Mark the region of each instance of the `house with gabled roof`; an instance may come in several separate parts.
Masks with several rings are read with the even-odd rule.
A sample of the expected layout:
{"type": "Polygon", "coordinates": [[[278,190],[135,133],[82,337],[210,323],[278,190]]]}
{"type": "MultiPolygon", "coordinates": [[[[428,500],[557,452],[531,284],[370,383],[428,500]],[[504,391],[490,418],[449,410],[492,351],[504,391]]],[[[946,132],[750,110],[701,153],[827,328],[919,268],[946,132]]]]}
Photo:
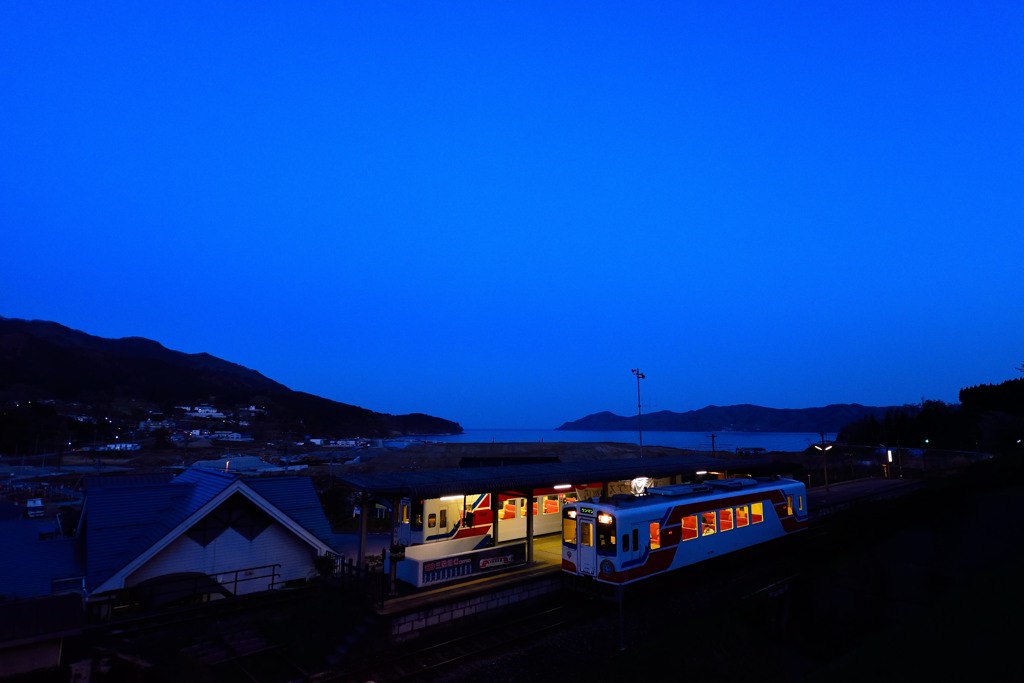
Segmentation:
{"type": "Polygon", "coordinates": [[[246,478],[214,470],[191,468],[171,480],[162,475],[97,478],[89,479],[78,532],[84,548],[83,583],[89,602],[111,602],[116,608],[125,589],[144,589],[148,599],[158,603],[197,594],[239,595],[277,588],[315,576],[317,558],[334,555],[331,530],[310,479],[303,477],[246,478]]]}
{"type": "Polygon", "coordinates": [[[175,477],[169,473],[92,476],[85,479],[85,497],[74,538],[47,539],[40,529],[48,520],[9,520],[0,525],[7,557],[0,565],[4,586],[0,597],[25,598],[64,592],[79,592],[90,602],[106,600],[118,592],[175,578],[203,576],[206,587],[216,586],[216,593],[238,595],[281,587],[316,575],[316,558],[335,555],[334,536],[310,478],[298,476],[242,477],[237,474],[193,467],[175,477]]]}
{"type": "Polygon", "coordinates": [[[73,610],[63,609],[61,620],[21,622],[17,628],[0,629],[0,660],[19,663],[18,672],[54,666],[53,653],[61,651],[64,637],[81,629],[82,619],[103,619],[125,612],[194,603],[269,590],[303,582],[317,574],[318,558],[335,557],[334,536],[310,478],[298,476],[241,477],[237,474],[192,467],[175,477],[168,473],[144,474],[131,473],[86,477],[83,505],[74,538],[51,532],[54,519],[0,519],[0,616],[5,620],[34,609],[46,610],[59,597],[62,608],[77,603],[77,620],[73,610]]]}

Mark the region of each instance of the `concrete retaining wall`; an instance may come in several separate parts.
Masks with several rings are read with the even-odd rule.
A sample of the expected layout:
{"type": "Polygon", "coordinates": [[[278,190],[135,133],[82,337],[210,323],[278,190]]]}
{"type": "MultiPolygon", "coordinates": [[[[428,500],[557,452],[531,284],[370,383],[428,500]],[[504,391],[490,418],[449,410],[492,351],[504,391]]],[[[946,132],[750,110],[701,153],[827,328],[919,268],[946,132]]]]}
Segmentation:
{"type": "Polygon", "coordinates": [[[491,592],[457,598],[449,602],[399,614],[393,616],[390,627],[391,638],[395,642],[405,642],[420,637],[430,628],[456,626],[459,621],[490,612],[496,612],[514,605],[562,590],[560,576],[555,575],[517,584],[491,592]]]}

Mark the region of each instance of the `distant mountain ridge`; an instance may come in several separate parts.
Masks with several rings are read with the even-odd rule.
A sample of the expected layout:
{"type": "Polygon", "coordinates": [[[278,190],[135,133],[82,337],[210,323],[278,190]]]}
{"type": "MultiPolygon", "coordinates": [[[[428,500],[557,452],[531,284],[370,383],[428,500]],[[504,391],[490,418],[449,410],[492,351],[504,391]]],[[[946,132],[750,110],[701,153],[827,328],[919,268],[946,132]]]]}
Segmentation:
{"type": "MultiPolygon", "coordinates": [[[[658,411],[640,416],[639,426],[645,431],[705,431],[822,432],[836,433],[846,425],[870,416],[881,421],[892,407],[872,407],[855,404],[834,404],[822,407],[795,409],[770,408],[749,404],[726,406],[711,406],[686,412],[658,411]]],[[[629,431],[638,429],[638,416],[621,416],[605,411],[562,424],[557,430],[576,431],[629,431]]]]}
{"type": "Polygon", "coordinates": [[[380,437],[401,434],[429,434],[462,433],[459,423],[423,414],[390,415],[293,390],[253,370],[205,353],[189,354],[171,350],[155,341],[139,337],[113,339],[98,337],[53,322],[0,317],[0,401],[50,399],[95,404],[132,400],[163,406],[200,403],[212,400],[228,405],[264,405],[282,421],[294,423],[311,432],[342,436],[380,437]]]}

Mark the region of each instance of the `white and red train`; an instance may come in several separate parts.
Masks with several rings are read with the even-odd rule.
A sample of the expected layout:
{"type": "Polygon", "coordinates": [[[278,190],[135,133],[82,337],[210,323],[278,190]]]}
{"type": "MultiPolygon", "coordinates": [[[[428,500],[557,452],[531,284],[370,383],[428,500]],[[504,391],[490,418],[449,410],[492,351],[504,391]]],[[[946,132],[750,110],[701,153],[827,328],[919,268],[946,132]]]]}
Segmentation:
{"type": "Polygon", "coordinates": [[[648,488],[642,495],[623,494],[566,504],[562,511],[562,570],[568,574],[610,585],[623,585],[643,580],[715,557],[793,534],[808,527],[806,487],[798,481],[780,478],[770,479],[735,478],[706,481],[700,484],[679,484],[648,488]]]}

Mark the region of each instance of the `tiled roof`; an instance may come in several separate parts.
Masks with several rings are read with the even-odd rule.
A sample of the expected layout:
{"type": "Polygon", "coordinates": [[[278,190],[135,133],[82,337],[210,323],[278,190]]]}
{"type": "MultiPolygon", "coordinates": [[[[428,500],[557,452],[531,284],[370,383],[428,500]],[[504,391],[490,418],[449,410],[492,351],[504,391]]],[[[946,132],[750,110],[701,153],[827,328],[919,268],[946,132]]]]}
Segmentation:
{"type": "Polygon", "coordinates": [[[101,486],[90,490],[85,503],[87,590],[95,589],[170,533],[192,515],[237,481],[250,488],[285,515],[328,545],[332,539],[331,529],[310,479],[303,477],[240,478],[236,475],[221,471],[192,467],[167,483],[145,481],[136,486],[101,486]]]}
{"type": "Polygon", "coordinates": [[[90,475],[83,478],[84,488],[88,491],[93,491],[101,488],[132,487],[149,484],[165,484],[173,479],[173,474],[166,472],[151,473],[120,472],[112,474],[90,475]]]}
{"type": "Polygon", "coordinates": [[[312,481],[307,477],[260,477],[262,478],[245,479],[244,482],[263,498],[322,541],[329,544],[333,537],[330,524],[317,495],[312,481]]]}
{"type": "Polygon", "coordinates": [[[233,482],[237,477],[218,472],[193,470],[189,469],[168,483],[145,483],[135,486],[108,486],[91,489],[88,494],[84,513],[86,517],[86,585],[89,590],[93,590],[166,535],[233,482]]]}
{"type": "MultiPolygon", "coordinates": [[[[642,476],[657,477],[673,475],[691,475],[700,470],[714,471],[730,467],[728,463],[710,456],[679,456],[580,461],[466,468],[458,468],[370,474],[343,473],[339,479],[355,489],[382,495],[398,495],[428,498],[487,491],[510,491],[554,486],[560,484],[578,484],[629,479],[642,476]]],[[[744,463],[743,468],[750,469],[750,465],[744,463]]]]}

